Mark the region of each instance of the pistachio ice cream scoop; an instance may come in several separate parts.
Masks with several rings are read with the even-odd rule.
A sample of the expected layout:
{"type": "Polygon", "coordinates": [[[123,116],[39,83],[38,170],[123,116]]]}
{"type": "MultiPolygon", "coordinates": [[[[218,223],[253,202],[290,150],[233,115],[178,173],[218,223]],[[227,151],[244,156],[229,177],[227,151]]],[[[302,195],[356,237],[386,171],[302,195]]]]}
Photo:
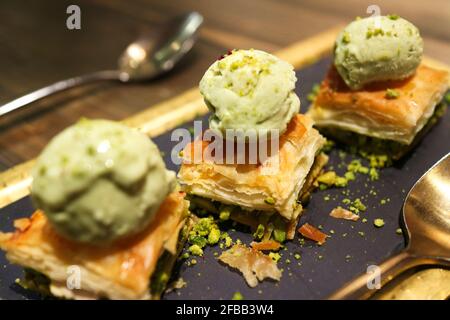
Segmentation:
{"type": "Polygon", "coordinates": [[[174,187],[175,177],[174,173],[167,170],[156,145],[144,134],[118,123],[105,120],[83,120],[66,129],[52,139],[39,157],[33,170],[32,197],[38,208],[42,209],[57,232],[68,239],[91,244],[106,244],[118,239],[137,233],[145,228],[152,219],[163,201],[174,187]]]}
{"type": "Polygon", "coordinates": [[[423,42],[418,29],[410,22],[395,15],[386,16],[370,17],[353,21],[340,33],[336,40],[334,52],[334,63],[341,77],[350,88],[354,90],[360,89],[365,85],[372,82],[390,80],[400,80],[412,75],[421,62],[423,50],[423,42]]]}
{"type": "Polygon", "coordinates": [[[223,58],[214,62],[206,72],[200,82],[200,91],[207,105],[211,111],[210,124],[211,129],[223,132],[227,129],[239,129],[243,130],[254,129],[259,133],[272,129],[278,129],[281,133],[285,131],[287,124],[300,109],[300,100],[294,91],[297,78],[292,66],[288,63],[272,55],[262,51],[250,49],[251,50],[234,50],[223,58]]]}

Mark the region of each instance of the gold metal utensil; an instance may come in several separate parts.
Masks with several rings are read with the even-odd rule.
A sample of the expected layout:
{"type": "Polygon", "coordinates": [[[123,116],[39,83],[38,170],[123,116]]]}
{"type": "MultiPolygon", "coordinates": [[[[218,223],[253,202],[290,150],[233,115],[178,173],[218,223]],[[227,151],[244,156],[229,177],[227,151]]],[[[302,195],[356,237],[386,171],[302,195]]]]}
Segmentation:
{"type": "MultiPolygon", "coordinates": [[[[407,195],[403,208],[403,219],[406,230],[406,235],[408,242],[406,249],[385,261],[378,266],[381,287],[401,273],[407,270],[420,265],[435,265],[450,266],[450,153],[441,159],[417,181],[407,195]]],[[[349,283],[329,297],[329,299],[367,299],[377,291],[373,286],[376,273],[368,273],[360,276],[349,283]]]]}

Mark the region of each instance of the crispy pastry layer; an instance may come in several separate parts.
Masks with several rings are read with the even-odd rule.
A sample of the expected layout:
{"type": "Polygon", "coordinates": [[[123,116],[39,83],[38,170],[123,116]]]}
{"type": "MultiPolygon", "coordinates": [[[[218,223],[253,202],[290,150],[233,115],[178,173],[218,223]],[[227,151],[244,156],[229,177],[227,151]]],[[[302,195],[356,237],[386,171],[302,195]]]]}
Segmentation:
{"type": "Polygon", "coordinates": [[[294,117],[288,125],[287,131],[280,137],[279,152],[272,155],[261,164],[218,164],[209,159],[204,159],[198,163],[190,163],[189,155],[193,154],[194,146],[205,150],[209,142],[198,140],[188,145],[183,152],[184,161],[179,173],[179,177],[187,192],[193,194],[218,201],[227,204],[237,205],[248,210],[276,211],[288,220],[295,219],[300,212],[295,205],[300,191],[313,164],[316,155],[326,140],[312,127],[313,123],[309,117],[299,114],[294,117]],[[274,199],[274,203],[268,202],[268,198],[274,199]]]}
{"type": "Polygon", "coordinates": [[[357,91],[352,91],[346,86],[333,65],[321,85],[319,92],[313,104],[307,114],[312,117],[318,127],[333,127],[351,131],[361,134],[378,138],[392,140],[405,144],[410,144],[416,135],[424,126],[433,113],[435,107],[448,89],[448,82],[449,74],[445,71],[434,69],[421,64],[413,77],[400,81],[391,81],[373,84],[357,91]],[[396,90],[400,96],[395,99],[387,99],[385,95],[388,88],[396,90]]]}
{"type": "Polygon", "coordinates": [[[174,255],[176,253],[179,233],[185,222],[189,203],[184,198],[184,192],[174,192],[168,196],[161,206],[153,221],[143,232],[129,239],[124,240],[107,247],[99,247],[81,244],[67,240],[56,234],[42,211],[37,211],[29,218],[20,219],[15,221],[16,232],[12,233],[0,233],[0,248],[7,252],[7,258],[13,263],[41,272],[51,279],[50,289],[52,294],[59,297],[77,299],[105,297],[112,299],[147,299],[151,298],[149,291],[150,278],[154,271],[160,256],[165,249],[174,255]],[[72,290],[67,288],[66,283],[70,266],[77,266],[81,272],[81,288],[72,290]]]}

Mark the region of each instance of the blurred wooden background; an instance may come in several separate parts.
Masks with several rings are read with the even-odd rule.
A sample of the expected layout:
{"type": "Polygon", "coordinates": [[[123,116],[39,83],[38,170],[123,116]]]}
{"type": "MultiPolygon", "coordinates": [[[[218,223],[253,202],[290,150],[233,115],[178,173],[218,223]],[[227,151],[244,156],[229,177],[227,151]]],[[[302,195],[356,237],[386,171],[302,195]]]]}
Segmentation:
{"type": "Polygon", "coordinates": [[[340,23],[345,23],[357,16],[365,16],[368,4],[378,4],[382,14],[396,13],[416,24],[424,37],[426,54],[450,64],[450,0],[417,1],[405,0],[343,0],[339,1],[313,0],[124,0],[0,0],[0,104],[56,81],[73,76],[115,66],[116,59],[124,48],[141,33],[151,29],[169,17],[190,10],[197,10],[205,16],[205,23],[195,48],[183,63],[172,72],[155,82],[127,85],[104,83],[88,86],[57,95],[34,104],[25,110],[0,119],[0,171],[26,160],[35,157],[52,136],[81,117],[121,119],[144,109],[155,103],[174,96],[196,85],[206,68],[220,55],[229,48],[257,48],[269,51],[274,51],[340,23]],[[67,30],[65,24],[67,16],[66,9],[69,4],[80,5],[82,16],[82,29],[78,31],[67,30]]]}

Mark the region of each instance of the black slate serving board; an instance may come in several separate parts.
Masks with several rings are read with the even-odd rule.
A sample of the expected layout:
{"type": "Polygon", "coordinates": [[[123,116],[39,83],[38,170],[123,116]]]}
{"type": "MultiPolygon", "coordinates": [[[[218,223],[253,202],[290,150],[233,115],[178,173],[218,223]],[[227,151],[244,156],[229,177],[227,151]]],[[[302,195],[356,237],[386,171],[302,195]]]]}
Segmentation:
{"type": "MultiPolygon", "coordinates": [[[[379,180],[371,182],[366,175],[360,175],[347,188],[316,191],[300,220],[300,225],[307,222],[315,226],[323,225],[323,231],[331,236],[323,247],[307,240],[302,247],[297,238],[287,244],[279,264],[284,270],[281,282],[264,281],[255,288],[249,288],[241,275],[218,262],[213,252],[221,252],[218,246],[206,248],[204,257],[196,257],[197,265],[187,266],[186,261],[180,261],[175,270],[175,277],[181,276],[187,283],[187,287],[167,293],[163,299],[230,299],[237,290],[247,299],[323,299],[357,275],[365,271],[368,265],[376,264],[405,247],[404,237],[395,232],[400,225],[399,219],[402,205],[407,192],[417,179],[438,160],[450,151],[450,114],[448,111],[441,120],[424,138],[414,151],[395,166],[381,170],[379,180]],[[367,224],[361,221],[353,222],[331,218],[328,213],[338,205],[342,205],[342,199],[347,198],[353,199],[363,197],[362,201],[367,206],[367,210],[361,214],[361,218],[367,218],[367,224]],[[376,218],[383,218],[386,225],[382,228],[375,228],[372,221],[376,218]],[[350,195],[341,194],[344,189],[350,189],[350,195]],[[294,257],[295,252],[302,256],[298,261],[294,257]],[[370,190],[374,190],[377,195],[368,195],[370,190]],[[381,199],[389,200],[382,206],[381,199]],[[292,263],[285,263],[288,258],[292,263]],[[323,200],[328,196],[330,200],[323,200]]],[[[24,290],[15,283],[15,279],[21,277],[22,269],[7,262],[2,251],[0,257],[0,299],[40,299],[40,295],[24,290]]],[[[301,98],[301,109],[303,113],[309,104],[306,97],[314,85],[322,80],[331,60],[326,58],[298,71],[297,92],[301,98]]],[[[30,199],[26,197],[0,210],[0,231],[11,230],[13,219],[29,216],[33,211],[30,199]]],[[[170,142],[170,132],[153,139],[163,152],[168,167],[173,170],[178,169],[170,160],[170,152],[176,142],[170,142]]],[[[331,152],[329,166],[333,166],[338,173],[345,169],[338,166],[342,161],[336,149],[331,152]]],[[[251,242],[251,234],[239,231],[229,231],[233,239],[239,239],[246,243],[251,242]]],[[[347,155],[344,162],[348,163],[353,156],[347,155]]],[[[190,127],[193,123],[188,123],[182,127],[190,127]]],[[[206,122],[207,116],[200,119],[206,122]]]]}

